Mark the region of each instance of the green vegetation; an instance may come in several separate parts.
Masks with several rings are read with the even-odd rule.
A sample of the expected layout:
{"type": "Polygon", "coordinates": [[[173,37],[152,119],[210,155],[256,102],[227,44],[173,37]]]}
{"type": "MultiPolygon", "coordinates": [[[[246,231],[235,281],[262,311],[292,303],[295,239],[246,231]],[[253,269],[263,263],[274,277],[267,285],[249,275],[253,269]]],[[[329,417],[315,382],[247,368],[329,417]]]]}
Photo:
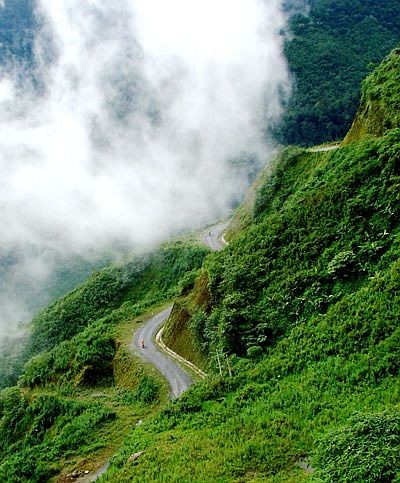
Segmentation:
{"type": "Polygon", "coordinates": [[[289,27],[289,33],[285,48],[285,52],[294,80],[294,94],[287,102],[287,109],[283,121],[275,131],[276,138],[283,144],[310,145],[343,138],[350,126],[356,112],[359,102],[361,81],[377,65],[381,62],[385,55],[399,43],[400,33],[400,2],[391,0],[308,0],[309,10],[306,15],[299,13],[292,15],[289,27]]]}
{"type": "Polygon", "coordinates": [[[211,254],[196,245],[180,242],[169,244],[150,256],[108,268],[92,276],[87,283],[40,313],[32,322],[32,332],[25,352],[27,358],[18,386],[0,393],[0,477],[5,481],[42,481],[67,468],[83,467],[86,458],[105,459],[114,453],[109,471],[99,481],[108,482],[234,482],[393,482],[400,481],[400,191],[399,56],[396,50],[364,84],[363,103],[351,135],[343,146],[328,153],[294,148],[285,149],[272,167],[259,178],[229,233],[230,245],[221,252],[211,254]],[[178,298],[164,338],[176,350],[207,368],[210,375],[176,400],[164,406],[167,391],[151,368],[139,365],[127,347],[134,327],[141,323],[145,311],[174,297],[178,298]],[[304,462],[311,463],[311,472],[303,471],[304,462]]]}
{"type": "Polygon", "coordinates": [[[163,339],[167,346],[177,353],[197,366],[201,368],[208,369],[209,353],[205,344],[204,325],[211,308],[211,295],[208,289],[208,276],[206,272],[200,272],[197,279],[192,283],[192,291],[184,296],[175,301],[171,315],[164,327],[163,339]]]}
{"type": "Polygon", "coordinates": [[[378,481],[393,481],[400,476],[399,470],[400,424],[400,411],[374,414],[359,415],[350,420],[349,424],[336,430],[329,434],[319,443],[320,451],[316,458],[321,468],[320,475],[322,480],[330,482],[343,481],[374,483],[378,481]]]}
{"type": "Polygon", "coordinates": [[[5,482],[41,482],[46,480],[61,469],[55,462],[62,458],[66,458],[77,450],[89,452],[95,450],[95,435],[101,425],[115,418],[115,413],[98,404],[81,403],[73,400],[52,395],[41,395],[30,401],[15,387],[2,392],[0,396],[0,418],[1,450],[0,479],[5,482]]]}
{"type": "Polygon", "coordinates": [[[104,323],[99,323],[91,325],[71,339],[62,342],[52,350],[33,357],[25,364],[20,382],[22,386],[32,387],[53,382],[63,383],[70,382],[77,384],[88,383],[93,384],[106,377],[112,376],[112,363],[116,353],[116,349],[111,327],[104,323]]]}
{"type": "Polygon", "coordinates": [[[382,136],[389,129],[400,128],[400,48],[393,51],[389,57],[385,60],[380,68],[372,73],[364,82],[363,96],[360,109],[351,129],[347,135],[344,142],[347,143],[369,136],[382,136]]]}
{"type": "MultiPolygon", "coordinates": [[[[190,273],[199,269],[208,250],[195,244],[179,241],[167,244],[152,254],[104,269],[90,277],[86,283],[41,312],[32,320],[32,328],[23,356],[26,360],[17,387],[5,389],[0,394],[0,480],[6,482],[42,482],[61,472],[65,475],[74,468],[93,468],[92,456],[103,462],[118,446],[134,424],[163,404],[167,398],[167,389],[154,369],[141,366],[128,347],[133,331],[144,321],[135,316],[145,313],[147,308],[159,305],[189,289],[195,277],[190,273]]],[[[17,366],[21,367],[21,360],[17,360],[17,366]]]]}
{"type": "Polygon", "coordinates": [[[224,252],[209,258],[207,264],[210,275],[210,286],[214,303],[213,313],[205,323],[204,332],[209,335],[208,344],[243,356],[251,346],[267,347],[293,327],[315,315],[326,312],[331,305],[359,288],[387,264],[396,254],[399,208],[398,196],[400,184],[397,165],[400,153],[400,130],[393,130],[380,140],[369,140],[329,153],[309,153],[305,151],[289,150],[284,153],[278,168],[265,184],[259,189],[254,205],[254,223],[234,240],[224,252]]]}
{"type": "MultiPolygon", "coordinates": [[[[103,364],[109,365],[112,360],[115,349],[112,342],[112,327],[118,322],[134,318],[153,305],[158,305],[179,294],[194,278],[189,274],[198,269],[208,251],[200,246],[179,241],[167,245],[150,255],[135,259],[119,266],[111,266],[96,273],[89,278],[86,283],[40,312],[32,321],[30,337],[26,340],[24,349],[11,367],[7,365],[2,372],[3,376],[0,380],[0,388],[15,383],[23,363],[36,356],[27,364],[24,381],[29,385],[52,380],[64,373],[69,380],[96,365],[102,375],[104,367],[99,365],[104,357],[103,364]]],[[[100,377],[93,374],[85,373],[89,377],[100,377]]]]}
{"type": "MultiPolygon", "coordinates": [[[[165,482],[192,481],[348,482],[400,481],[400,199],[400,129],[384,130],[381,136],[363,139],[331,152],[311,152],[297,148],[285,149],[270,175],[262,176],[250,201],[241,212],[245,219],[231,235],[230,245],[223,251],[207,257],[202,274],[191,293],[178,304],[185,309],[177,312],[170,337],[179,340],[173,329],[190,330],[208,356],[210,376],[132,433],[112,461],[111,468],[101,481],[119,482],[138,481],[158,481],[160,468],[165,482]],[[314,472],[309,474],[298,466],[309,458],[314,472]],[[131,453],[146,451],[137,462],[129,460],[131,453]],[[193,303],[196,298],[200,301],[197,312],[193,303]],[[220,376],[217,355],[221,366],[220,376]]],[[[386,89],[399,74],[395,52],[366,83],[366,89],[379,89],[378,82],[385,80],[380,96],[388,110],[380,119],[385,119],[397,98],[397,89],[386,89]]]]}

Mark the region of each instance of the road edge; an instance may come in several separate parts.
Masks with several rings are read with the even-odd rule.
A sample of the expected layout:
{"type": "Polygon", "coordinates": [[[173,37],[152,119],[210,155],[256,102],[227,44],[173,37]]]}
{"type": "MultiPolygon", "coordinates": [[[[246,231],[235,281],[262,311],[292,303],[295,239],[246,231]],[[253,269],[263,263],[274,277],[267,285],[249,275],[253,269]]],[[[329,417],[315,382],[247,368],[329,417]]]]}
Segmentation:
{"type": "Polygon", "coordinates": [[[162,337],[163,332],[165,327],[165,323],[157,333],[155,339],[158,346],[166,353],[171,357],[183,364],[189,368],[197,375],[202,379],[203,379],[208,375],[195,365],[173,351],[163,342],[162,337]]]}

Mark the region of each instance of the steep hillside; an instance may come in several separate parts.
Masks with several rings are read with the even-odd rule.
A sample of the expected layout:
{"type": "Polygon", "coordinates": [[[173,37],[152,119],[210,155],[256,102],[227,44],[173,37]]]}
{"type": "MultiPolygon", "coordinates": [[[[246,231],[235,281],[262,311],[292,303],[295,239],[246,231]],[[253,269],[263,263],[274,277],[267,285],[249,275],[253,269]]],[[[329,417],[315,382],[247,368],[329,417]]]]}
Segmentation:
{"type": "MultiPolygon", "coordinates": [[[[61,481],[71,481],[73,470],[92,470],[95,466],[93,459],[103,461],[119,447],[130,428],[167,401],[167,390],[159,375],[151,367],[143,367],[133,355],[130,346],[131,333],[140,325],[150,307],[159,306],[193,286],[194,275],[201,265],[208,250],[195,244],[179,242],[167,244],[148,256],[131,260],[117,266],[111,266],[93,275],[85,284],[39,313],[32,321],[31,330],[22,353],[13,365],[13,377],[19,376],[18,386],[6,389],[0,393],[0,480],[6,482],[43,482],[62,471],[61,481]]],[[[8,376],[2,383],[10,383],[8,376]]]]}
{"type": "MultiPolygon", "coordinates": [[[[183,321],[177,315],[174,322],[181,329],[190,328],[209,363],[210,376],[142,427],[133,431],[102,482],[157,481],[161,470],[164,481],[271,481],[357,482],[398,481],[400,477],[400,211],[400,130],[380,127],[380,137],[368,137],[331,152],[313,152],[291,148],[282,154],[270,176],[265,174],[245,212],[244,229],[232,238],[228,248],[207,258],[202,276],[194,293],[188,296],[183,321]],[[207,304],[192,307],[196,294],[207,291],[207,304]],[[136,463],[129,462],[129,454],[145,450],[144,456],[136,463]]],[[[366,83],[366,88],[381,89],[388,106],[392,106],[398,93],[388,88],[398,76],[397,56],[395,52],[366,83]],[[384,72],[386,81],[380,85],[384,72]]]]}
{"type": "Polygon", "coordinates": [[[344,141],[345,144],[371,136],[382,136],[388,129],[400,128],[400,47],[392,52],[390,56],[384,61],[380,69],[371,74],[364,82],[364,87],[363,94],[359,111],[351,128],[344,141]]]}

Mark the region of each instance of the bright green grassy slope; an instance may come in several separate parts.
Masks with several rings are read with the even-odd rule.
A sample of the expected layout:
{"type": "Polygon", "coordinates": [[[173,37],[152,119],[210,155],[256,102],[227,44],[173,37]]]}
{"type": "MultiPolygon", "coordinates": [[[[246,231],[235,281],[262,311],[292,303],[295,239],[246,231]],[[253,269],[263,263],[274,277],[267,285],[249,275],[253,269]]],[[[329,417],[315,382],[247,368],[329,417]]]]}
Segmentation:
{"type": "Polygon", "coordinates": [[[93,276],[83,285],[38,314],[32,322],[32,329],[24,354],[26,362],[17,386],[0,391],[0,482],[43,482],[60,472],[65,476],[74,471],[92,470],[114,453],[135,424],[165,404],[168,395],[164,383],[154,369],[142,366],[128,349],[133,332],[143,321],[137,314],[145,316],[150,307],[159,306],[189,287],[194,278],[192,273],[200,267],[208,250],[197,245],[178,241],[166,245],[151,255],[102,270],[93,276]]]}
{"type": "MultiPolygon", "coordinates": [[[[335,151],[322,153],[293,148],[285,150],[270,172],[262,175],[230,237],[230,245],[222,253],[209,254],[195,283],[193,272],[201,267],[207,250],[180,241],[166,246],[148,258],[103,270],[89,279],[87,283],[40,313],[32,323],[32,334],[24,354],[27,361],[18,386],[0,393],[0,481],[45,481],[53,475],[93,466],[119,449],[102,481],[230,482],[253,481],[290,482],[378,482],[400,481],[400,164],[400,127],[393,113],[398,102],[396,85],[399,55],[395,52],[367,82],[365,89],[379,91],[380,119],[393,119],[392,123],[335,151]],[[211,376],[159,412],[166,400],[166,392],[154,371],[139,366],[127,348],[133,329],[142,321],[137,316],[179,294],[179,309],[167,335],[181,348],[176,326],[195,337],[196,359],[206,366],[211,376]],[[310,474],[297,466],[299,460],[309,457],[315,472],[310,474]],[[144,450],[138,459],[128,457],[144,450]],[[145,418],[144,424],[136,427],[135,422],[145,418]],[[219,376],[217,356],[222,367],[219,376]]],[[[375,112],[370,109],[362,120],[366,126],[375,112]]],[[[190,343],[183,348],[190,355],[190,343]]]]}
{"type": "Polygon", "coordinates": [[[351,129],[345,139],[345,143],[358,140],[368,136],[382,136],[389,129],[400,127],[400,47],[392,52],[390,56],[382,63],[381,67],[372,73],[364,82],[364,89],[360,109],[353,124],[351,129]]]}
{"type": "MultiPolygon", "coordinates": [[[[283,153],[271,176],[266,176],[257,188],[251,214],[246,210],[246,228],[232,238],[228,248],[207,258],[202,278],[208,283],[209,303],[201,306],[202,314],[187,322],[210,361],[210,370],[217,374],[216,354],[221,355],[223,375],[212,375],[132,433],[114,459],[112,467],[101,481],[118,482],[140,481],[193,482],[269,481],[274,482],[400,482],[400,128],[395,125],[380,136],[363,139],[331,152],[313,153],[291,148],[283,153]],[[314,473],[307,473],[296,465],[303,457],[310,457],[314,473]],[[128,461],[130,454],[145,451],[138,460],[128,461]]],[[[381,68],[395,78],[399,71],[396,52],[381,68]]],[[[396,88],[382,93],[381,109],[396,103],[396,88]]],[[[377,89],[383,72],[379,71],[367,81],[377,89]]],[[[387,78],[382,88],[391,83],[387,78]]]]}

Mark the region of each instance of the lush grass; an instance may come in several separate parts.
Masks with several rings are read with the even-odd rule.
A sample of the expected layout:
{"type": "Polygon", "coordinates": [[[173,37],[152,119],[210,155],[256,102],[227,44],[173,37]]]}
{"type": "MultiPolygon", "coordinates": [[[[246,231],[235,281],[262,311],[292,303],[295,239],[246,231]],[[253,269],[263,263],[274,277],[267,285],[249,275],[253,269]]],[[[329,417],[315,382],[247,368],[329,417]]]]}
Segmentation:
{"type": "Polygon", "coordinates": [[[100,464],[105,462],[120,445],[126,436],[136,424],[165,403],[167,390],[163,388],[160,378],[140,367],[136,361],[137,370],[125,375],[132,378],[131,384],[133,390],[122,386],[98,386],[84,389],[63,386],[59,388],[51,387],[27,392],[14,388],[7,389],[0,393],[0,426],[1,450],[0,479],[5,482],[42,482],[59,473],[66,475],[75,470],[93,470],[100,464]]]}
{"type": "Polygon", "coordinates": [[[172,312],[167,322],[164,327],[163,339],[167,346],[177,353],[197,366],[206,370],[208,369],[209,360],[209,356],[203,332],[203,325],[211,309],[211,296],[208,286],[208,276],[206,271],[198,272],[198,276],[194,283],[191,292],[175,300],[172,312]]]}
{"type": "Polygon", "coordinates": [[[2,444],[1,449],[2,462],[0,466],[0,480],[6,482],[33,481],[37,482],[44,481],[61,469],[57,461],[66,458],[78,450],[82,453],[95,450],[96,432],[101,425],[114,418],[117,414],[98,403],[82,403],[72,399],[58,396],[43,394],[28,400],[17,388],[2,391],[0,400],[1,416],[0,431],[2,444]]]}
{"type": "Polygon", "coordinates": [[[348,143],[352,141],[359,140],[367,136],[381,136],[389,129],[400,128],[400,47],[389,55],[382,64],[380,68],[373,72],[364,82],[363,96],[361,103],[361,107],[353,125],[344,142],[348,143]]]}
{"type": "Polygon", "coordinates": [[[92,275],[84,284],[38,313],[32,320],[29,334],[8,351],[12,364],[3,365],[0,374],[0,387],[15,384],[19,375],[25,371],[24,383],[31,385],[57,380],[61,377],[71,380],[76,377],[95,381],[104,376],[110,366],[115,350],[112,338],[115,325],[131,319],[144,312],[151,306],[158,305],[192,287],[196,273],[208,252],[206,248],[192,242],[175,241],[166,244],[158,250],[146,256],[133,258],[120,265],[108,267],[92,275]],[[91,371],[96,365],[97,369],[91,371]]]}
{"type": "Polygon", "coordinates": [[[161,467],[165,481],[300,481],[307,476],[295,465],[299,458],[308,455],[313,456],[312,465],[316,468],[315,481],[393,481],[400,471],[400,379],[399,375],[400,319],[400,264],[395,261],[391,267],[339,303],[333,305],[326,313],[299,324],[261,360],[231,358],[234,375],[230,378],[226,370],[223,378],[211,378],[195,387],[144,427],[134,431],[116,458],[106,481],[156,481],[161,467]],[[136,466],[127,462],[129,454],[146,449],[146,454],[136,466]]]}
{"type": "MultiPolygon", "coordinates": [[[[149,368],[139,368],[127,349],[132,317],[151,305],[180,294],[174,319],[166,334],[176,346],[208,358],[211,376],[134,428],[112,460],[111,468],[100,480],[114,482],[242,482],[246,481],[285,482],[367,482],[400,481],[400,129],[394,128],[378,138],[363,139],[331,152],[310,152],[292,147],[284,152],[270,174],[262,176],[244,213],[245,219],[232,233],[229,246],[221,252],[209,255],[199,273],[205,250],[179,243],[165,248],[146,261],[109,269],[91,279],[88,284],[50,308],[35,321],[36,337],[51,334],[49,349],[27,363],[21,382],[34,388],[25,394],[15,387],[3,393],[1,401],[0,439],[5,459],[0,474],[40,481],[59,469],[65,454],[81,457],[101,445],[101,429],[110,425],[109,435],[116,436],[112,416],[142,410],[144,415],[152,413],[167,394],[149,368]],[[110,394],[102,404],[86,399],[94,384],[105,384],[112,360],[114,388],[105,388],[110,394]],[[298,465],[299,460],[309,457],[315,472],[307,475],[298,465]],[[75,332],[66,338],[63,323],[70,320],[75,332]],[[87,447],[80,429],[86,427],[92,438],[87,447]],[[195,340],[186,345],[175,329],[195,340]],[[50,435],[55,444],[48,450],[50,435]],[[72,346],[78,350],[67,358],[72,346]],[[33,431],[40,428],[37,441],[33,431]],[[92,373],[106,377],[88,377],[92,373]]],[[[399,68],[381,67],[396,76],[399,68]]],[[[379,72],[367,82],[380,83],[379,72]]],[[[380,95],[389,100],[397,91],[380,95]]],[[[390,86],[390,73],[383,84],[390,86]]]]}
{"type": "MultiPolygon", "coordinates": [[[[7,482],[42,482],[61,472],[64,476],[75,470],[92,470],[105,461],[118,447],[134,425],[166,402],[167,390],[160,376],[151,368],[143,367],[128,349],[133,332],[143,323],[143,318],[119,324],[115,329],[113,346],[115,350],[111,371],[109,366],[104,371],[104,362],[97,356],[99,364],[94,365],[95,372],[100,378],[69,378],[73,367],[64,373],[54,373],[54,363],[60,364],[63,359],[55,357],[54,353],[67,343],[62,343],[49,354],[53,357],[46,374],[45,364],[35,374],[34,389],[9,388],[0,393],[0,454],[2,461],[0,468],[0,480],[7,482]]],[[[80,350],[77,346],[80,334],[71,341],[69,361],[79,356],[80,350]]],[[[95,346],[103,339],[102,334],[85,330],[82,335],[90,335],[95,346]],[[98,335],[98,341],[93,340],[98,335]]],[[[28,370],[19,384],[23,385],[28,377],[28,370]]],[[[43,356],[37,356],[30,364],[43,356]]]]}
{"type": "Polygon", "coordinates": [[[254,345],[265,349],[294,326],[320,313],[325,313],[329,307],[364,284],[397,255],[399,207],[398,196],[400,185],[398,162],[400,154],[400,130],[392,130],[382,139],[372,139],[328,153],[311,153],[295,150],[284,153],[280,166],[259,191],[254,204],[253,224],[234,239],[226,250],[207,259],[214,312],[204,321],[203,331],[210,350],[218,348],[241,355],[254,345]]]}

